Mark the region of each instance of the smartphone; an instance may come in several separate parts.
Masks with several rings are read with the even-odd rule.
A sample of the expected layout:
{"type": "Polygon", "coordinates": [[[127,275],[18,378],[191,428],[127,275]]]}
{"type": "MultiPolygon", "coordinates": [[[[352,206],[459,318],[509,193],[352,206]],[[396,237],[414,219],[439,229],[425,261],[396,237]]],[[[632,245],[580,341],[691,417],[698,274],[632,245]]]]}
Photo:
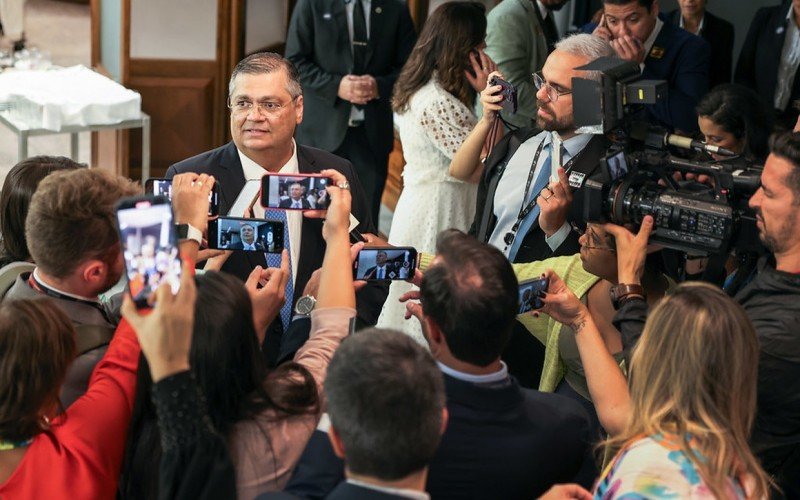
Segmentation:
{"type": "Polygon", "coordinates": [[[361,250],[353,264],[353,275],[355,280],[409,280],[413,278],[416,266],[417,252],[413,247],[393,247],[391,248],[365,248],[361,250]]]}
{"type": "Polygon", "coordinates": [[[174,295],[179,289],[181,273],[181,263],[178,253],[178,241],[173,220],[173,214],[170,200],[164,196],[146,196],[123,199],[118,205],[116,212],[119,231],[130,295],[138,308],[148,307],[147,300],[163,282],[169,283],[174,295]]]}
{"type": "Polygon", "coordinates": [[[502,79],[495,76],[489,82],[490,86],[500,85],[501,89],[499,93],[504,98],[499,102],[504,111],[513,114],[517,112],[517,92],[515,87],[510,83],[502,79]]]}
{"type": "MultiPolygon", "coordinates": [[[[172,180],[164,178],[151,178],[146,180],[145,185],[145,194],[149,194],[157,196],[164,196],[171,201],[172,195],[172,180]]],[[[219,183],[216,181],[209,196],[209,216],[215,216],[219,214],[219,183]]]]}
{"type": "Polygon", "coordinates": [[[226,250],[251,251],[271,253],[279,253],[283,252],[284,232],[284,224],[279,221],[222,216],[208,222],[208,248],[226,250]]]}
{"type": "Polygon", "coordinates": [[[333,180],[320,174],[293,174],[289,175],[279,174],[267,174],[262,177],[261,194],[261,203],[266,208],[275,208],[293,210],[326,210],[331,203],[326,190],[328,185],[333,184],[333,180]]]}
{"type": "Polygon", "coordinates": [[[549,285],[549,278],[538,278],[524,281],[519,284],[519,309],[518,314],[523,314],[541,308],[544,304],[541,300],[549,285]]]}
{"type": "Polygon", "coordinates": [[[248,180],[240,192],[228,213],[229,216],[236,217],[245,217],[256,201],[261,189],[261,182],[260,178],[255,180],[248,180]]]}

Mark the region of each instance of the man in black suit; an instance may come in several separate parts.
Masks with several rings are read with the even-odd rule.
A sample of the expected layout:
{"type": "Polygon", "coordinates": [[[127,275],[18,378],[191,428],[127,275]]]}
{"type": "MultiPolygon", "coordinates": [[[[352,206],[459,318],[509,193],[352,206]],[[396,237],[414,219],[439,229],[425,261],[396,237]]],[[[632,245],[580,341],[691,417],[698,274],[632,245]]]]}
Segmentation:
{"type": "Polygon", "coordinates": [[[710,45],[709,88],[713,88],[717,85],[731,82],[733,65],[732,56],[735,34],[734,26],[729,22],[713,14],[706,9],[706,0],[677,0],[680,8],[674,10],[667,15],[667,19],[674,25],[701,37],[710,45]]]}
{"type": "Polygon", "coordinates": [[[283,200],[279,203],[279,207],[282,208],[310,209],[313,208],[308,201],[303,195],[305,190],[302,184],[298,183],[294,183],[289,186],[289,198],[283,200]]]}
{"type": "Polygon", "coordinates": [[[800,64],[800,0],[790,1],[786,0],[782,5],[762,8],[757,11],[752,22],[740,54],[734,78],[735,82],[752,88],[768,103],[774,106],[780,124],[788,130],[792,129],[798,117],[798,111],[792,104],[794,100],[800,98],[800,72],[797,68],[800,64]]]}
{"type": "Polygon", "coordinates": [[[286,42],[286,57],[298,67],[305,92],[306,119],[298,129],[297,137],[300,142],[334,153],[351,161],[365,189],[372,219],[377,220],[381,197],[387,174],[387,161],[393,145],[393,121],[390,103],[393,86],[414,45],[416,36],[406,3],[401,0],[299,0],[293,11],[286,42]]]}
{"type": "MultiPolygon", "coordinates": [[[[500,251],[456,230],[446,230],[438,236],[436,258],[420,282],[419,304],[411,302],[410,310],[421,322],[432,353],[444,375],[449,420],[442,441],[430,464],[426,491],[435,499],[466,498],[528,499],[538,497],[555,483],[569,482],[579,470],[589,445],[589,420],[585,410],[577,402],[562,396],[521,388],[499,357],[510,337],[518,305],[518,285],[512,267],[500,251]]],[[[309,498],[320,498],[336,483],[335,461],[318,430],[310,441],[286,490],[309,498]]]]}
{"type": "MultiPolygon", "coordinates": [[[[247,180],[260,179],[267,172],[288,174],[297,173],[319,173],[323,168],[339,171],[349,182],[352,195],[352,214],[359,222],[356,229],[361,233],[375,231],[363,191],[350,162],[324,151],[298,144],[293,139],[295,128],[303,119],[303,94],[297,71],[289,61],[274,53],[259,53],[247,57],[238,63],[233,72],[229,86],[229,106],[231,110],[231,143],[175,164],[168,169],[167,178],[185,172],[212,174],[220,185],[220,213],[227,213],[247,180]]],[[[321,219],[306,217],[299,211],[285,211],[286,224],[284,247],[290,249],[293,295],[286,298],[291,307],[304,292],[312,272],[321,266],[325,249],[321,219]]],[[[385,285],[372,283],[358,292],[358,319],[360,324],[375,324],[388,291],[385,285]]],[[[266,255],[256,252],[237,252],[229,257],[222,269],[245,280],[256,266],[267,267],[266,255]]],[[[266,336],[265,349],[269,361],[275,364],[279,352],[284,330],[280,317],[271,324],[266,336]]],[[[308,320],[290,322],[290,326],[304,325],[307,332],[308,320]]],[[[263,208],[255,204],[256,217],[264,217],[263,208]]]]}
{"type": "Polygon", "coordinates": [[[265,249],[263,244],[255,239],[256,230],[251,224],[243,224],[240,228],[240,240],[227,246],[226,249],[233,250],[243,250],[258,251],[256,250],[264,251],[265,249]]]}

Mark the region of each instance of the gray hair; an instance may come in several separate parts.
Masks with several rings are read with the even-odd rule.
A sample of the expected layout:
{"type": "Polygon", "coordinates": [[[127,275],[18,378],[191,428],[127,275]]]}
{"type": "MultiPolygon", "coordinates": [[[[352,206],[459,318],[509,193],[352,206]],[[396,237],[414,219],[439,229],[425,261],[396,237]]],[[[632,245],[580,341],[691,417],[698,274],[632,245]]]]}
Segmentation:
{"type": "Polygon", "coordinates": [[[342,343],[330,362],[324,387],[331,423],[344,445],[347,466],[352,473],[387,480],[397,480],[425,468],[433,457],[439,445],[443,420],[442,413],[445,403],[443,376],[428,351],[406,334],[390,330],[368,329],[351,336],[342,343]]]}
{"type": "Polygon", "coordinates": [[[246,57],[239,62],[235,67],[231,75],[229,83],[229,98],[232,97],[235,88],[234,81],[239,74],[248,74],[253,75],[268,74],[283,69],[286,73],[288,82],[286,89],[290,96],[294,99],[303,94],[299,73],[294,65],[288,60],[278,54],[271,52],[259,52],[246,57]]]}
{"type": "MultiPolygon", "coordinates": [[[[555,44],[555,49],[564,52],[577,56],[584,57],[591,61],[603,57],[617,57],[616,51],[612,47],[609,42],[602,38],[588,34],[581,33],[569,36],[561,40],[555,44]]],[[[597,71],[587,71],[585,77],[594,80],[599,81],[601,77],[601,73],[597,71]]]]}

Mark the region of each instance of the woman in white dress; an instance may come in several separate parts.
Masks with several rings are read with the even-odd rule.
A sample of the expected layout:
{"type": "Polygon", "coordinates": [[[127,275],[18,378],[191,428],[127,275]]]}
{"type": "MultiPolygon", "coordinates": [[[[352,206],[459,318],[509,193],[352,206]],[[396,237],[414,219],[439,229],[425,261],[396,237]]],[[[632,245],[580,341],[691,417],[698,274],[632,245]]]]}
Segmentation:
{"type": "MultiPolygon", "coordinates": [[[[476,184],[463,182],[449,175],[448,170],[452,158],[477,122],[474,110],[476,96],[486,85],[487,75],[497,67],[483,52],[486,27],[485,7],[475,2],[449,2],[438,7],[426,22],[416,44],[395,85],[392,104],[406,162],[403,173],[404,187],[396,207],[388,242],[395,246],[411,246],[422,252],[434,253],[437,234],[448,227],[467,231],[474,216],[477,191],[476,184]]],[[[379,327],[398,329],[425,343],[417,320],[404,320],[405,305],[397,299],[412,288],[412,284],[395,280],[391,285],[389,294],[378,322],[379,327]]]]}

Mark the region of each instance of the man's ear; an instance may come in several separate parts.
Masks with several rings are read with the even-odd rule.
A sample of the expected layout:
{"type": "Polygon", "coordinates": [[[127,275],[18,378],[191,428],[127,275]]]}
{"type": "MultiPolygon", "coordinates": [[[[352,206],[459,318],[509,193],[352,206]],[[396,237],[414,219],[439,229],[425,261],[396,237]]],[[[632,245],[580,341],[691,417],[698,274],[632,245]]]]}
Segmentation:
{"type": "Polygon", "coordinates": [[[442,421],[441,432],[442,436],[445,433],[449,419],[449,414],[448,410],[446,406],[445,405],[442,409],[442,421]]]}
{"type": "Polygon", "coordinates": [[[296,124],[298,125],[302,123],[304,111],[304,106],[303,95],[299,95],[297,99],[295,107],[296,113],[296,124]]]}
{"type": "Polygon", "coordinates": [[[108,265],[100,259],[91,259],[80,265],[80,274],[84,282],[93,286],[98,286],[104,283],[109,272],[108,265]]]}
{"type": "Polygon", "coordinates": [[[340,437],[333,426],[332,424],[328,430],[328,436],[334,452],[336,456],[343,460],[345,459],[345,450],[344,445],[340,437]]]}
{"type": "Polygon", "coordinates": [[[430,347],[432,353],[436,353],[440,352],[443,345],[446,345],[446,341],[441,329],[431,317],[427,315],[423,315],[424,320],[422,326],[430,347]]]}

